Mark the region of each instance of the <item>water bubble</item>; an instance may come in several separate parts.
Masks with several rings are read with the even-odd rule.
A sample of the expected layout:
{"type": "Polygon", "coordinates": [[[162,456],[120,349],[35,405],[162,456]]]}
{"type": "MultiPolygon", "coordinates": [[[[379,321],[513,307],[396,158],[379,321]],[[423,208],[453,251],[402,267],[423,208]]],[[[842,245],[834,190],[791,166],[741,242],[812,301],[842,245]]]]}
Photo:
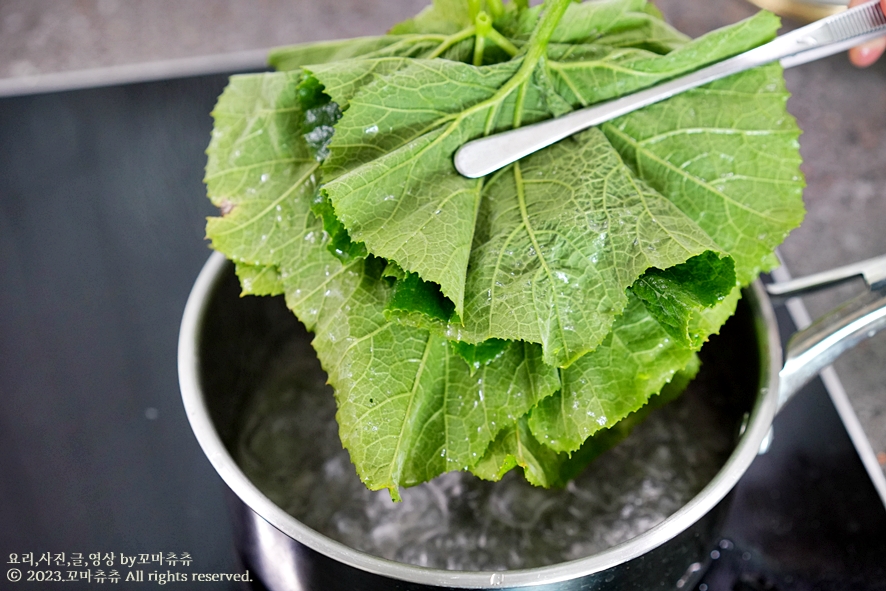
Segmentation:
{"type": "MultiPolygon", "coordinates": [[[[679,509],[707,484],[726,459],[717,454],[730,447],[734,428],[712,428],[699,432],[692,420],[700,407],[687,404],[687,395],[653,412],[626,440],[596,460],[584,473],[561,490],[542,490],[527,484],[521,475],[511,471],[496,483],[482,482],[468,473],[449,472],[424,485],[401,489],[402,503],[392,503],[388,491],[370,492],[360,481],[339,438],[334,399],[307,341],[301,341],[301,349],[284,346],[243,410],[243,428],[233,445],[237,462],[252,482],[279,506],[312,528],[342,543],[390,560],[429,567],[488,572],[490,585],[505,586],[506,570],[548,565],[588,556],[640,535],[679,509]]],[[[389,400],[398,396],[397,388],[372,389],[373,374],[382,372],[342,362],[336,372],[373,393],[372,415],[357,428],[368,435],[381,433],[382,396],[389,400]]],[[[478,438],[497,429],[492,421],[481,421],[455,436],[460,453],[452,442],[436,445],[447,469],[461,469],[483,455],[482,449],[462,447],[469,434],[478,438]]],[[[585,423],[596,427],[597,414],[581,406],[576,413],[585,423]]],[[[335,331],[341,347],[354,337],[343,326],[335,331]]],[[[479,383],[476,375],[471,382],[485,389],[489,381],[479,383]]],[[[315,318],[318,310],[312,309],[305,316],[315,318]]],[[[704,391],[696,399],[705,400],[704,391]]]]}

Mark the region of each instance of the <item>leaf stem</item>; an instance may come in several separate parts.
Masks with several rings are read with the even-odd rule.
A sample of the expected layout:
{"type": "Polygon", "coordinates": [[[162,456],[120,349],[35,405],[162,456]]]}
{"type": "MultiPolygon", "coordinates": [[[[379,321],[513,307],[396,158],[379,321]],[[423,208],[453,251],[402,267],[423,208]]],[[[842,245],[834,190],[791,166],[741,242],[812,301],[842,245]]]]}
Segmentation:
{"type": "Polygon", "coordinates": [[[426,56],[426,59],[434,59],[440,57],[443,53],[456,44],[473,36],[476,32],[476,27],[473,25],[464,29],[445,38],[435,50],[426,56]]]}
{"type": "Polygon", "coordinates": [[[492,19],[485,11],[480,11],[474,18],[476,33],[474,48],[473,61],[473,66],[481,66],[483,63],[483,55],[485,47],[485,41],[490,32],[493,30],[492,19]]]}
{"type": "Polygon", "coordinates": [[[493,19],[498,19],[504,14],[505,10],[502,0],[486,0],[486,4],[488,11],[492,14],[493,19]]]}
{"type": "Polygon", "coordinates": [[[468,15],[472,22],[474,22],[477,16],[482,10],[482,0],[467,0],[468,8],[468,15]]]}
{"type": "Polygon", "coordinates": [[[556,28],[562,19],[567,9],[573,0],[547,0],[544,5],[544,11],[540,20],[533,32],[529,41],[529,48],[524,65],[531,62],[533,68],[536,62],[545,55],[547,45],[556,28]]]}
{"type": "Polygon", "coordinates": [[[475,66],[481,66],[483,62],[483,55],[485,47],[486,36],[477,35],[475,39],[473,58],[472,64],[475,66]]]}
{"type": "Polygon", "coordinates": [[[535,27],[528,43],[528,50],[519,69],[515,74],[496,94],[492,101],[506,96],[529,78],[540,60],[545,56],[547,45],[557,26],[573,0],[546,0],[545,9],[539,22],[535,27]]]}
{"type": "Polygon", "coordinates": [[[519,52],[519,48],[514,45],[514,44],[495,29],[493,27],[486,36],[489,40],[493,42],[512,57],[516,55],[519,52]]]}
{"type": "Polygon", "coordinates": [[[517,128],[521,126],[522,122],[523,105],[524,105],[527,84],[525,82],[519,86],[514,107],[514,112],[513,127],[517,128]]]}

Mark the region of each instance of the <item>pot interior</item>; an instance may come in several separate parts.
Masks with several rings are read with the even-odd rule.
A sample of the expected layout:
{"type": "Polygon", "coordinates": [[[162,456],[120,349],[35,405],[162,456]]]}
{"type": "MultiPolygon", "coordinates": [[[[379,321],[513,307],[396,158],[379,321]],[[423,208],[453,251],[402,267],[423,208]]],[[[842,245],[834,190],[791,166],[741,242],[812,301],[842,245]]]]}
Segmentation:
{"type": "Polygon", "coordinates": [[[712,480],[735,448],[742,423],[754,404],[761,385],[758,325],[749,306],[743,299],[736,314],[702,350],[702,371],[679,399],[654,410],[624,441],[602,455],[563,490],[543,490],[527,484],[515,470],[498,483],[483,482],[467,473],[451,473],[417,487],[402,490],[403,502],[395,505],[386,491],[370,492],[360,482],[338,438],[333,393],[311,347],[310,336],[279,298],[242,297],[231,265],[226,265],[209,298],[199,339],[200,381],[209,415],[223,444],[249,480],[281,509],[315,531],[368,554],[400,562],[443,569],[469,571],[498,571],[543,566],[590,556],[642,534],[685,505],[712,480]]]}

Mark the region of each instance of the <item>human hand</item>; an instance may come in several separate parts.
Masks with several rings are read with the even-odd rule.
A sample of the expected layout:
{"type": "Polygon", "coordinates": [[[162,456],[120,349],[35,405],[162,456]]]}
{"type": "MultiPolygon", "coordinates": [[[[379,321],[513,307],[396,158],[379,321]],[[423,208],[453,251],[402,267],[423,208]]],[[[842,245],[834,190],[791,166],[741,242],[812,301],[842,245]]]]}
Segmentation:
{"type": "MultiPolygon", "coordinates": [[[[854,48],[849,51],[849,58],[852,64],[859,67],[867,67],[871,65],[879,59],[886,49],[886,37],[882,37],[854,48]]],[[[850,0],[849,7],[858,5],[868,0],[850,0]]],[[[881,9],[886,13],[886,0],[880,0],[881,9]]]]}

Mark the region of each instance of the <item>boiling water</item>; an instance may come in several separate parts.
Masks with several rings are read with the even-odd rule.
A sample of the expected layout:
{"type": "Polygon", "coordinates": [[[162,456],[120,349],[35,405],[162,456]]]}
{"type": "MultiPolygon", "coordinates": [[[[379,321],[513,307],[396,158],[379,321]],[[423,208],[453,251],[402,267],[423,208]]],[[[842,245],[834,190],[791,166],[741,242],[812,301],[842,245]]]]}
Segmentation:
{"type": "Polygon", "coordinates": [[[536,567],[588,556],[637,536],[664,520],[698,493],[722,465],[734,445],[736,425],[722,410],[721,376],[711,375],[707,367],[681,399],[656,411],[623,442],[593,462],[582,475],[562,490],[543,490],[527,484],[515,470],[498,483],[483,482],[467,473],[449,473],[421,486],[401,490],[403,503],[393,503],[387,491],[371,492],[364,488],[338,438],[333,396],[315,359],[303,354],[303,343],[282,351],[244,412],[234,455],[245,473],[273,502],[310,527],[349,546],[377,556],[411,564],[455,570],[503,570],[536,567]]]}

